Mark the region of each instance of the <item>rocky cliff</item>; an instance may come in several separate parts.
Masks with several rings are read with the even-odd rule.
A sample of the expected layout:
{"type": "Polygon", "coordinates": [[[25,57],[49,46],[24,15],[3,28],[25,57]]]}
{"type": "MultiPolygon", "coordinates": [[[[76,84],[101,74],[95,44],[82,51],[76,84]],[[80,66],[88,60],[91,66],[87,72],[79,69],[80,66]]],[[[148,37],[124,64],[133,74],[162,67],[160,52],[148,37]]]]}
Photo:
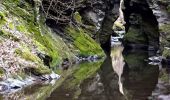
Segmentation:
{"type": "Polygon", "coordinates": [[[46,18],[42,10],[41,6],[43,2],[36,0],[1,0],[0,3],[0,61],[0,65],[1,79],[5,79],[11,77],[17,76],[22,76],[23,79],[27,72],[27,74],[31,73],[35,75],[40,75],[47,74],[51,73],[52,69],[58,68],[57,66],[61,65],[63,61],[67,61],[70,66],[74,62],[78,61],[80,57],[87,57],[96,55],[100,57],[104,56],[103,52],[99,45],[96,41],[91,38],[93,34],[92,33],[97,29],[90,26],[89,24],[87,28],[83,28],[82,22],[82,18],[78,11],[74,11],[73,16],[73,20],[77,23],[81,24],[76,24],[68,23],[67,25],[59,26],[56,22],[46,18]]]}

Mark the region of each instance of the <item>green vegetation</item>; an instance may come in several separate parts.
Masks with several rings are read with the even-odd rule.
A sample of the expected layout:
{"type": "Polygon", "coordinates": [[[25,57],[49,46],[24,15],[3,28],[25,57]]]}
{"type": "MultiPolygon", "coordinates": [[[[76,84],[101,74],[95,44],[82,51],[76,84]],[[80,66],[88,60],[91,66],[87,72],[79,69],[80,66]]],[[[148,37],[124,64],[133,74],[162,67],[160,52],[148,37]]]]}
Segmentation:
{"type": "MultiPolygon", "coordinates": [[[[9,42],[15,41],[16,45],[18,45],[17,49],[15,48],[14,47],[15,52],[15,56],[21,57],[20,58],[32,63],[37,66],[28,66],[29,68],[33,68],[33,73],[44,74],[50,73],[51,71],[49,68],[55,67],[60,64],[61,64],[63,59],[68,58],[71,62],[74,58],[75,60],[75,55],[80,55],[78,54],[85,56],[96,55],[103,56],[104,54],[102,50],[98,44],[88,35],[91,34],[88,30],[69,25],[67,26],[66,27],[65,32],[69,35],[71,40],[73,40],[72,44],[65,40],[65,38],[59,36],[48,28],[45,24],[45,18],[42,16],[38,16],[42,14],[40,14],[37,8],[40,8],[38,7],[34,7],[30,4],[24,0],[3,0],[1,4],[0,5],[1,6],[0,11],[0,27],[4,27],[0,29],[0,42],[5,42],[2,40],[9,39],[11,40],[9,42]],[[53,59],[52,60],[49,67],[45,66],[43,62],[37,55],[38,53],[42,53],[51,57],[53,59]]],[[[82,19],[79,13],[75,12],[73,18],[74,16],[75,21],[79,23],[82,23],[82,19]]],[[[22,76],[22,70],[20,75],[18,72],[18,76],[22,76]]]]}
{"type": "Polygon", "coordinates": [[[25,50],[17,49],[15,51],[16,55],[17,54],[26,60],[34,62],[41,62],[40,57],[39,59],[36,55],[32,54],[30,51],[23,49],[25,50]]]}
{"type": "Polygon", "coordinates": [[[76,87],[76,86],[80,84],[86,79],[93,76],[97,71],[100,67],[102,63],[102,61],[98,62],[88,63],[84,63],[80,64],[78,69],[76,69],[72,75],[73,78],[74,76],[74,79],[70,79],[66,80],[65,85],[64,83],[65,88],[71,89],[76,87]]]}
{"type": "Polygon", "coordinates": [[[162,25],[160,28],[160,32],[162,33],[161,40],[161,44],[162,48],[160,49],[162,49],[162,53],[163,57],[168,58],[166,57],[170,57],[170,50],[167,48],[163,48],[166,47],[170,47],[170,24],[165,24],[167,25],[162,25]]]}
{"type": "MultiPolygon", "coordinates": [[[[5,17],[5,13],[0,11],[0,27],[5,24],[6,20],[5,17]]],[[[1,5],[0,4],[0,6],[1,6],[1,5]]]]}
{"type": "Polygon", "coordinates": [[[10,39],[14,41],[19,41],[21,40],[12,34],[3,30],[2,31],[1,29],[0,34],[1,37],[10,39]]]}
{"type": "Polygon", "coordinates": [[[75,12],[73,18],[74,16],[75,21],[79,23],[82,23],[82,18],[79,13],[80,12],[75,12]]]}
{"type": "Polygon", "coordinates": [[[169,57],[170,57],[170,49],[168,48],[164,48],[162,56],[166,58],[169,57]]]}
{"type": "Polygon", "coordinates": [[[36,75],[50,74],[52,71],[52,70],[48,68],[49,67],[42,65],[37,66],[36,68],[34,68],[32,73],[36,75]]]}
{"type": "Polygon", "coordinates": [[[0,66],[0,79],[4,74],[5,72],[4,71],[0,66]]]}
{"type": "Polygon", "coordinates": [[[81,28],[76,29],[72,26],[66,28],[66,33],[68,33],[74,40],[74,44],[77,49],[80,50],[80,54],[83,55],[87,55],[85,56],[90,55],[97,55],[95,54],[103,56],[104,54],[101,48],[89,35],[85,34],[85,31],[81,28]]]}

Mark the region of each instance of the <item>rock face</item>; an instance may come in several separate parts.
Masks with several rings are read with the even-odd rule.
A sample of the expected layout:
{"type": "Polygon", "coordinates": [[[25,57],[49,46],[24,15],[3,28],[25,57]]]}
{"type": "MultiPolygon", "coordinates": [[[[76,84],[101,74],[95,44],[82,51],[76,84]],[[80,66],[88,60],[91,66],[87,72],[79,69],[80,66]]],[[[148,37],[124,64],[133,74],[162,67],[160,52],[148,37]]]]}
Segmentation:
{"type": "Polygon", "coordinates": [[[107,0],[104,2],[106,6],[105,12],[105,16],[102,23],[101,28],[99,32],[99,39],[101,46],[105,51],[106,54],[110,54],[111,44],[111,39],[110,41],[111,35],[113,33],[113,29],[112,29],[114,21],[115,22],[119,15],[118,13],[119,11],[120,0],[107,0]]]}
{"type": "MultiPolygon", "coordinates": [[[[0,57],[0,79],[4,79],[7,77],[22,76],[24,80],[24,76],[31,73],[36,75],[40,75],[49,74],[53,71],[51,70],[54,69],[63,62],[63,59],[67,59],[70,61],[76,61],[76,56],[80,55],[87,56],[93,56],[97,55],[104,56],[102,49],[96,41],[92,39],[90,35],[93,31],[88,31],[88,29],[84,29],[81,25],[76,23],[81,23],[81,17],[78,12],[75,11],[74,16],[72,16],[75,21],[74,25],[69,23],[67,25],[59,27],[56,23],[49,20],[46,21],[44,14],[41,10],[42,10],[40,6],[41,0],[1,0],[0,3],[0,57]],[[45,21],[48,22],[46,26],[45,21]],[[51,29],[48,27],[50,25],[51,29]]],[[[95,17],[91,18],[95,21],[95,17]]],[[[57,77],[52,75],[51,77],[57,77]]],[[[90,16],[94,14],[88,15],[90,16]]]]}
{"type": "Polygon", "coordinates": [[[157,1],[153,1],[149,4],[151,4],[151,7],[159,23],[160,39],[160,46],[162,53],[163,58],[165,59],[169,59],[170,57],[170,30],[169,32],[170,28],[170,14],[169,9],[170,1],[168,0],[155,0],[157,1]]]}
{"type": "Polygon", "coordinates": [[[124,0],[124,7],[121,9],[123,9],[126,25],[125,24],[126,32],[126,33],[124,37],[124,45],[127,46],[132,46],[134,47],[147,49],[152,50],[157,50],[159,45],[159,34],[158,23],[156,18],[149,6],[148,2],[145,0],[124,0]],[[148,46],[149,44],[149,48],[148,46]]]}

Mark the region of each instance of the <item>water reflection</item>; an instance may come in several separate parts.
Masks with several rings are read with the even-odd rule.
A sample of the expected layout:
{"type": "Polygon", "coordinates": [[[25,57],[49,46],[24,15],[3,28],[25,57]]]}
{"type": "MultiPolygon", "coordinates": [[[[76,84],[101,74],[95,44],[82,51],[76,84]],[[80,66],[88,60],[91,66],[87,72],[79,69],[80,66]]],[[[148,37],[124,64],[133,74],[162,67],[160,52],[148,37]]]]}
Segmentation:
{"type": "Polygon", "coordinates": [[[141,50],[135,51],[131,51],[123,50],[123,48],[124,47],[115,47],[117,48],[113,48],[111,53],[111,57],[106,58],[104,62],[101,66],[99,70],[97,75],[90,79],[85,80],[81,86],[81,93],[79,97],[79,100],[144,100],[148,99],[149,96],[152,95],[152,91],[154,90],[158,81],[159,70],[158,66],[149,65],[145,60],[149,58],[149,53],[145,51],[139,51],[141,50]],[[89,88],[93,88],[93,91],[90,91],[89,88]],[[123,55],[122,52],[122,50],[123,51],[123,55]]]}
{"type": "Polygon", "coordinates": [[[119,90],[124,96],[123,85],[122,87],[121,76],[122,76],[125,63],[124,60],[122,53],[123,51],[123,47],[121,46],[117,46],[119,47],[112,48],[111,56],[112,62],[112,66],[115,73],[116,71],[117,76],[118,74],[118,80],[119,90]]]}
{"type": "Polygon", "coordinates": [[[120,46],[118,46],[113,48],[112,47],[111,56],[106,58],[104,61],[88,63],[84,63],[74,66],[74,71],[70,69],[65,72],[69,75],[63,76],[62,84],[58,86],[49,96],[48,94],[55,88],[50,85],[43,86],[37,85],[39,86],[32,86],[25,89],[20,92],[13,94],[1,96],[0,97],[13,100],[13,98],[17,98],[17,100],[21,99],[25,99],[32,100],[39,97],[43,95],[48,100],[146,100],[148,99],[153,100],[157,99],[161,95],[162,98],[166,94],[170,94],[170,85],[169,81],[170,71],[168,70],[168,66],[164,69],[165,65],[160,71],[158,66],[151,65],[150,66],[146,60],[152,54],[145,51],[136,50],[138,51],[129,51],[124,49],[120,46]]]}
{"type": "Polygon", "coordinates": [[[152,93],[152,92],[156,86],[157,82],[158,82],[159,68],[158,66],[149,65],[145,60],[148,59],[149,56],[148,52],[137,50],[139,51],[133,51],[125,52],[123,53],[126,64],[123,76],[122,77],[124,78],[123,83],[124,90],[126,91],[125,96],[130,100],[146,100],[152,93]]]}

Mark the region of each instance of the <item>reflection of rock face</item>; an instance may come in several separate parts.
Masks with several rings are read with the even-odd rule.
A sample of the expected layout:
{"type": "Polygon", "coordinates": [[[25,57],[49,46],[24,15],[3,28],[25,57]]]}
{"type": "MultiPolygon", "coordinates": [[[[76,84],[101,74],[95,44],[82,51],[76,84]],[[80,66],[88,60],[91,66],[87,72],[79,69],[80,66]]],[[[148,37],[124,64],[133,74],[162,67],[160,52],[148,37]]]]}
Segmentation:
{"type": "Polygon", "coordinates": [[[127,71],[125,68],[124,72],[123,77],[124,78],[123,85],[125,93],[125,97],[126,95],[129,100],[146,100],[148,96],[150,96],[156,85],[158,80],[159,69],[158,66],[154,66],[147,64],[148,63],[143,60],[148,58],[148,52],[141,51],[133,51],[135,52],[130,52],[124,53],[124,57],[125,61],[127,64],[125,67],[129,69],[127,71]]]}
{"type": "Polygon", "coordinates": [[[97,75],[91,79],[85,80],[81,86],[81,95],[80,95],[78,100],[125,100],[125,99],[119,91],[118,79],[117,74],[113,71],[111,59],[109,56],[103,63],[99,71],[98,70],[98,75],[97,75]],[[90,88],[94,91],[90,91],[89,89],[90,88]],[[96,80],[98,81],[95,81],[96,80]]]}
{"type": "Polygon", "coordinates": [[[149,64],[143,60],[148,58],[148,52],[141,51],[127,52],[123,52],[123,56],[122,54],[123,48],[121,47],[117,47],[113,48],[111,53],[111,57],[108,57],[103,63],[97,75],[94,77],[84,81],[80,88],[82,89],[80,97],[79,95],[79,100],[146,100],[148,96],[150,96],[155,87],[157,83],[158,78],[159,70],[158,66],[147,65],[149,64]],[[124,62],[125,60],[126,64],[124,62]]]}
{"type": "Polygon", "coordinates": [[[123,69],[125,64],[124,59],[122,55],[123,47],[119,46],[120,47],[116,47],[112,49],[111,53],[112,65],[113,69],[116,73],[118,75],[118,79],[119,91],[123,94],[124,94],[121,80],[121,76],[123,72],[123,69]]]}

